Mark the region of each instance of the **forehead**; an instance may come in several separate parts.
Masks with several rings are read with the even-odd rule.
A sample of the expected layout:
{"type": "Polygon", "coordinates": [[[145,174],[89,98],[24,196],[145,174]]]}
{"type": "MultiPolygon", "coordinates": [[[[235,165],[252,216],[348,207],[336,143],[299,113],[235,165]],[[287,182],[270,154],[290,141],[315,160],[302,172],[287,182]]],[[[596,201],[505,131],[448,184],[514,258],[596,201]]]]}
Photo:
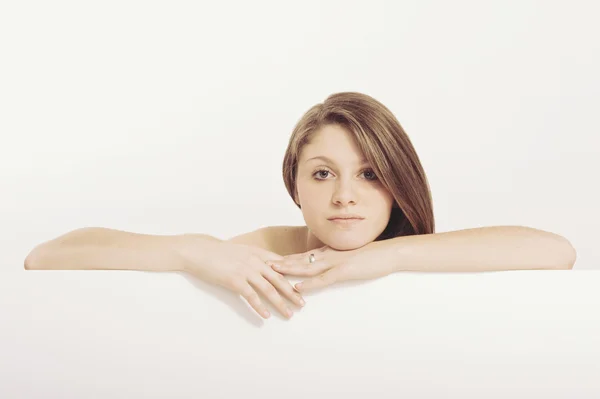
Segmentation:
{"type": "Polygon", "coordinates": [[[365,158],[354,138],[350,132],[342,126],[336,125],[326,125],[314,133],[311,137],[310,142],[303,147],[299,159],[300,162],[306,162],[316,157],[327,158],[326,160],[337,162],[362,163],[366,162],[365,158]]]}

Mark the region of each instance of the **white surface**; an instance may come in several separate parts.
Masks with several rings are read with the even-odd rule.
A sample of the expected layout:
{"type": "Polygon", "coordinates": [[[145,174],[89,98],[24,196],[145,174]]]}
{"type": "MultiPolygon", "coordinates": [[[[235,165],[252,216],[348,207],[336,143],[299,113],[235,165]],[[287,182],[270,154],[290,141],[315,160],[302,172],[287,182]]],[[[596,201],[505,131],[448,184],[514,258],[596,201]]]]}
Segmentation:
{"type": "Polygon", "coordinates": [[[286,321],[270,307],[274,315],[263,322],[240,297],[180,273],[155,273],[92,271],[26,271],[0,274],[0,397],[5,398],[291,398],[399,398],[600,398],[600,271],[532,271],[443,274],[399,273],[365,283],[346,283],[306,295],[307,306],[286,321]]]}
{"type": "Polygon", "coordinates": [[[0,6],[0,248],[0,270],[18,269],[33,245],[79,227],[100,226],[153,234],[202,232],[224,238],[268,225],[302,225],[302,215],[286,192],[281,177],[281,161],[294,124],[308,108],[337,91],[361,91],[383,102],[397,117],[414,144],[431,184],[438,232],[490,225],[524,225],[558,233],[569,239],[578,251],[576,269],[600,267],[597,232],[600,221],[598,184],[600,123],[600,44],[599,3],[591,1],[378,1],[360,2],[307,0],[297,3],[273,1],[179,2],[116,1],[84,2],[58,1],[4,1],[0,6]]]}

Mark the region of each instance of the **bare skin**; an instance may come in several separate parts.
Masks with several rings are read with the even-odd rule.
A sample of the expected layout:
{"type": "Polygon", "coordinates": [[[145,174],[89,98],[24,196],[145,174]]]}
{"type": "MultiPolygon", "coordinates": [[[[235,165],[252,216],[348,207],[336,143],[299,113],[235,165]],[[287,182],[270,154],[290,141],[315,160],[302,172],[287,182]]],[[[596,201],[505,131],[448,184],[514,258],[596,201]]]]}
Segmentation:
{"type": "Polygon", "coordinates": [[[338,125],[325,125],[311,136],[311,141],[302,148],[298,161],[296,202],[300,205],[306,225],[304,232],[298,234],[306,234],[306,250],[328,246],[337,250],[350,250],[360,248],[373,241],[383,232],[388,223],[394,202],[393,196],[381,183],[351,134],[344,128],[338,125]],[[330,221],[334,216],[354,214],[363,218],[352,226],[330,221]]]}

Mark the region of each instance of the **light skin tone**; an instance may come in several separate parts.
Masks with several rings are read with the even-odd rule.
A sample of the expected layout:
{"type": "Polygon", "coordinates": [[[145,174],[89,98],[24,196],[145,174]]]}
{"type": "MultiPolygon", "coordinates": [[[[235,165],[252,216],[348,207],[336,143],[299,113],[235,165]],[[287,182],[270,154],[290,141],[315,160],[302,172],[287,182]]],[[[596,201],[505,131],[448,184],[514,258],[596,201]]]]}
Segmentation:
{"type": "Polygon", "coordinates": [[[390,193],[377,178],[351,134],[344,127],[337,125],[326,125],[313,134],[309,143],[302,148],[299,159],[297,174],[297,190],[295,201],[300,205],[307,228],[307,250],[327,246],[340,251],[358,249],[375,240],[384,230],[389,220],[394,200],[390,193]],[[365,219],[353,224],[344,224],[327,219],[340,214],[357,214],[365,219]]]}
{"type": "Polygon", "coordinates": [[[374,241],[383,231],[388,223],[394,201],[392,196],[375,177],[349,132],[336,125],[328,125],[319,130],[303,149],[299,158],[296,202],[301,205],[307,231],[305,252],[286,256],[281,260],[267,263],[281,274],[309,277],[294,287],[300,292],[323,288],[340,281],[374,279],[399,271],[455,272],[539,269],[572,269],[576,259],[576,251],[567,239],[556,234],[523,226],[493,226],[440,233],[397,237],[379,241],[374,241]],[[363,216],[364,220],[349,226],[334,223],[327,219],[343,213],[354,213],[363,216]],[[310,263],[307,256],[312,253],[316,262],[310,263]],[[312,158],[325,155],[329,160],[312,158]]]}
{"type": "MultiPolygon", "coordinates": [[[[306,226],[299,229],[262,229],[228,240],[247,245],[243,248],[208,246],[198,251],[196,239],[190,245],[186,234],[174,237],[156,237],[100,228],[79,229],[53,240],[38,247],[25,259],[25,269],[74,269],[181,270],[182,259],[193,266],[190,270],[210,281],[218,281],[218,275],[227,277],[227,287],[244,296],[258,312],[266,311],[254,289],[260,289],[285,314],[288,307],[277,292],[277,288],[300,306],[302,297],[291,291],[285,275],[304,276],[306,280],[294,286],[300,294],[348,280],[370,280],[401,271],[436,272],[475,272],[509,270],[572,269],[576,259],[576,251],[567,239],[556,234],[522,226],[493,226],[431,234],[415,234],[374,241],[385,230],[394,204],[394,198],[376,177],[350,133],[338,125],[327,125],[315,133],[299,154],[295,200],[301,207],[306,226]],[[361,215],[361,222],[348,225],[330,221],[335,216],[349,213],[361,215]],[[257,259],[264,259],[278,274],[274,273],[257,259]],[[228,261],[229,268],[223,268],[221,256],[228,261]],[[159,250],[150,252],[138,250],[148,247],[159,250]],[[309,263],[309,254],[315,254],[315,262],[309,263]],[[212,264],[204,263],[203,258],[211,259],[212,264]],[[162,251],[158,242],[169,250],[162,251]],[[174,263],[172,253],[178,252],[174,263]],[[184,249],[192,255],[186,257],[184,249]],[[207,257],[207,250],[214,254],[207,257]],[[289,254],[281,257],[278,252],[289,254]]],[[[222,241],[207,235],[201,235],[201,242],[222,241]]]]}

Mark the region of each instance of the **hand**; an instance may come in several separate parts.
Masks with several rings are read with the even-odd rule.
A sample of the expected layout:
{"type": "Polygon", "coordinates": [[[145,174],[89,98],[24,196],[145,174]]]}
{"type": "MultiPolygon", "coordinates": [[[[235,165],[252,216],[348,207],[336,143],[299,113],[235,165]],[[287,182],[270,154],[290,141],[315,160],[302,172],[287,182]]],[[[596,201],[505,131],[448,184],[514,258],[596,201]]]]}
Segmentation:
{"type": "Polygon", "coordinates": [[[313,277],[295,285],[296,290],[304,292],[325,287],[335,283],[350,280],[361,280],[372,279],[385,276],[393,272],[392,263],[385,260],[383,253],[375,241],[360,248],[353,250],[339,251],[327,246],[305,253],[283,256],[284,260],[269,262],[275,271],[287,275],[313,277]],[[315,257],[315,262],[309,264],[309,256],[312,252],[315,257]]]}
{"type": "Polygon", "coordinates": [[[302,297],[285,277],[268,266],[264,261],[283,259],[280,255],[257,247],[217,240],[209,240],[203,237],[186,237],[178,247],[178,251],[183,257],[185,261],[184,271],[194,275],[207,282],[221,286],[243,296],[254,309],[265,319],[270,316],[269,312],[258,296],[257,290],[262,292],[285,317],[289,318],[294,314],[279,293],[281,293],[300,306],[304,306],[304,301],[302,297]]]}

